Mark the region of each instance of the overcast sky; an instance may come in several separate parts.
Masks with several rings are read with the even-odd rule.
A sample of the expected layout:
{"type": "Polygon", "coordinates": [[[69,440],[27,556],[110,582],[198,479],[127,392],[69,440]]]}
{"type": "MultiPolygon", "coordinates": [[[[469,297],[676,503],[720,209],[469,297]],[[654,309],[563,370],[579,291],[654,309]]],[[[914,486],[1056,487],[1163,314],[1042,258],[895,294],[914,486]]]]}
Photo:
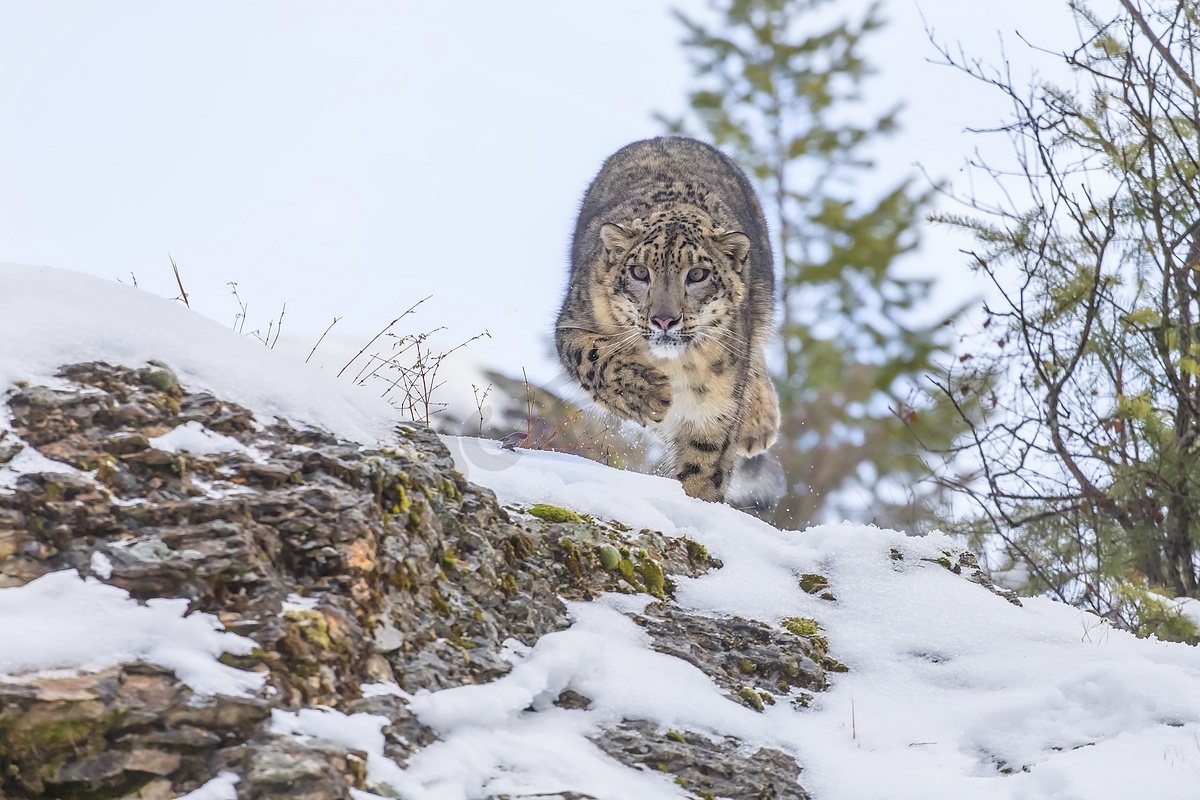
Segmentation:
{"type": "MultiPolygon", "coordinates": [[[[545,379],[553,370],[545,347],[565,282],[567,244],[582,193],[606,156],[628,142],[662,132],[652,112],[681,113],[693,82],[671,7],[702,14],[706,4],[692,0],[385,2],[95,0],[91,2],[0,1],[0,261],[71,268],[176,295],[168,252],[178,263],[195,309],[229,324],[239,310],[226,284],[233,280],[250,313],[246,329],[262,327],[287,303],[284,332],[311,344],[336,315],[342,337],[366,337],[412,303],[432,294],[407,331],[445,326],[447,340],[465,339],[486,329],[494,338],[471,346],[477,357],[545,379]]],[[[935,57],[913,0],[890,0],[882,6],[890,23],[866,50],[879,72],[868,90],[880,110],[902,100],[904,133],[879,148],[879,167],[863,185],[865,195],[889,188],[921,164],[937,179],[952,179],[977,143],[963,128],[994,123],[1004,111],[1000,96],[927,59],[935,57]]],[[[1073,32],[1062,3],[1019,0],[1004,3],[922,0],[920,10],[939,38],[996,62],[1000,34],[1023,69],[1029,59],[1015,32],[1049,48],[1069,46],[1073,32]]],[[[942,276],[949,296],[967,297],[978,291],[947,233],[933,229],[907,269],[942,276]]],[[[863,2],[840,2],[832,8],[856,16],[863,2]]]]}

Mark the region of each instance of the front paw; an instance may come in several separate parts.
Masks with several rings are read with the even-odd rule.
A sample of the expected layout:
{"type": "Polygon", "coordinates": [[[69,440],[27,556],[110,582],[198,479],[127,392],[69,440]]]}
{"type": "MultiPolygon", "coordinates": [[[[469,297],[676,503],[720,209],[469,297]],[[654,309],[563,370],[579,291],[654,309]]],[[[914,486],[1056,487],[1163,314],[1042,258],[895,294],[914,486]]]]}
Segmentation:
{"type": "Polygon", "coordinates": [[[640,424],[659,423],[664,422],[673,400],[673,390],[668,377],[658,369],[650,368],[646,377],[648,388],[643,409],[646,420],[640,424]]]}
{"type": "Polygon", "coordinates": [[[644,425],[663,422],[673,401],[673,390],[666,374],[653,367],[640,365],[636,366],[630,365],[619,369],[617,375],[616,390],[619,400],[617,413],[644,425]]]}

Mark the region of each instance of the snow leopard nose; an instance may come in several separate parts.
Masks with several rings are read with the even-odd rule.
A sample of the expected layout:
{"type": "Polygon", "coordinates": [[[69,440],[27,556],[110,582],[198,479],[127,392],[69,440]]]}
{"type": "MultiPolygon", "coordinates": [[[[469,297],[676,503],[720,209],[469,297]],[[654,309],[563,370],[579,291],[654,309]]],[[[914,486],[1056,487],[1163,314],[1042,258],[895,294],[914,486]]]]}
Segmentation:
{"type": "Polygon", "coordinates": [[[653,317],[653,321],[657,323],[664,331],[668,330],[679,322],[679,317],[653,317]]]}

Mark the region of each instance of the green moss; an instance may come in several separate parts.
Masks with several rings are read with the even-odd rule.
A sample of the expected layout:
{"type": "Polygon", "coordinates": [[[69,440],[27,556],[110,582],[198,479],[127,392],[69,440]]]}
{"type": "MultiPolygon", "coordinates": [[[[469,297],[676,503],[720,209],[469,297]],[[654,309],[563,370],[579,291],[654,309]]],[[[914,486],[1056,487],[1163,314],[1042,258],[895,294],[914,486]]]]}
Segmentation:
{"type": "Polygon", "coordinates": [[[684,735],[680,732],[672,730],[666,733],[666,738],[679,743],[686,743],[686,739],[684,735]]]}
{"type": "Polygon", "coordinates": [[[167,392],[179,385],[177,377],[167,370],[156,370],[148,372],[145,377],[148,383],[161,392],[167,392]]]}
{"type": "Polygon", "coordinates": [[[453,547],[447,546],[443,552],[441,563],[444,572],[449,575],[458,571],[458,562],[453,547]]]}
{"type": "Polygon", "coordinates": [[[904,556],[898,549],[892,548],[890,551],[890,556],[892,560],[896,561],[903,560],[904,556]]]}
{"type": "Polygon", "coordinates": [[[514,577],[511,573],[507,573],[503,578],[501,584],[502,590],[509,596],[515,596],[519,591],[514,577]]]}
{"type": "Polygon", "coordinates": [[[800,579],[800,586],[802,590],[809,594],[814,594],[828,588],[829,584],[826,578],[819,574],[808,573],[810,574],[803,574],[800,579]]]}
{"type": "Polygon", "coordinates": [[[763,702],[769,705],[775,705],[776,701],[773,695],[766,691],[759,691],[758,693],[763,702]]]}
{"type": "Polygon", "coordinates": [[[661,567],[649,557],[643,557],[639,564],[639,571],[648,592],[659,599],[664,599],[665,577],[661,567]]]}
{"type": "Polygon", "coordinates": [[[321,648],[329,648],[332,644],[328,634],[327,622],[323,614],[315,610],[288,610],[284,612],[284,617],[294,623],[305,640],[321,648]]]}
{"type": "Polygon", "coordinates": [[[511,561],[523,560],[531,556],[535,550],[532,538],[525,534],[521,533],[508,537],[502,546],[506,555],[511,561]]]}
{"type": "Polygon", "coordinates": [[[579,553],[573,542],[569,538],[564,538],[559,541],[558,545],[562,552],[562,562],[567,569],[570,575],[576,580],[582,580],[582,566],[579,553]]]}
{"type": "Polygon", "coordinates": [[[748,659],[741,660],[739,667],[740,671],[744,673],[750,673],[754,671],[754,664],[752,660],[748,659]]]}
{"type": "Polygon", "coordinates": [[[825,658],[822,662],[822,664],[827,671],[841,673],[849,672],[849,668],[843,663],[831,658],[825,658]]]}
{"type": "Polygon", "coordinates": [[[817,633],[822,627],[814,620],[807,618],[790,617],[783,620],[782,624],[785,629],[797,636],[806,638],[815,646],[823,651],[828,651],[828,644],[826,639],[817,633]]]}
{"type": "Polygon", "coordinates": [[[948,570],[952,570],[952,564],[950,560],[947,556],[942,556],[938,558],[937,557],[936,562],[941,565],[948,570]]]}
{"type": "Polygon", "coordinates": [[[616,547],[606,543],[598,548],[598,556],[603,568],[610,571],[617,569],[620,561],[620,554],[616,547]]]}
{"type": "Polygon", "coordinates": [[[743,687],[738,692],[738,696],[745,701],[747,705],[757,711],[762,712],[764,707],[763,700],[756,691],[748,687],[743,687]]]}
{"type": "Polygon", "coordinates": [[[551,523],[576,522],[580,522],[581,518],[574,512],[555,506],[544,504],[538,504],[529,509],[527,513],[551,523]]]}
{"type": "Polygon", "coordinates": [[[618,563],[618,569],[626,581],[628,581],[631,585],[637,583],[634,567],[632,560],[627,557],[621,559],[618,563]]]}
{"type": "Polygon", "coordinates": [[[96,469],[100,463],[99,459],[85,455],[75,454],[67,457],[67,463],[79,470],[84,471],[90,471],[96,469]]]}
{"type": "Polygon", "coordinates": [[[99,721],[86,719],[57,719],[35,725],[28,729],[20,731],[12,731],[10,735],[16,740],[12,743],[20,750],[51,751],[67,746],[77,746],[87,740],[99,721]]]}
{"type": "Polygon", "coordinates": [[[795,635],[799,636],[810,637],[816,635],[820,628],[819,624],[815,620],[807,618],[789,617],[781,621],[784,628],[795,635]]]}
{"type": "Polygon", "coordinates": [[[449,605],[435,586],[431,593],[431,599],[435,607],[442,613],[447,614],[452,613],[449,605]]]}
{"type": "Polygon", "coordinates": [[[118,473],[116,466],[116,459],[109,455],[101,460],[97,468],[96,478],[100,483],[111,486],[118,473]]]}
{"type": "Polygon", "coordinates": [[[399,495],[399,501],[395,508],[394,513],[399,513],[402,511],[408,510],[410,506],[410,501],[404,488],[398,481],[394,487],[394,489],[399,495]]]}
{"type": "Polygon", "coordinates": [[[723,565],[721,561],[712,557],[704,546],[686,537],[682,537],[682,541],[687,551],[689,562],[710,565],[716,568],[721,568],[723,565]]]}
{"type": "Polygon", "coordinates": [[[680,776],[676,776],[674,780],[679,785],[685,789],[689,784],[688,780],[680,776]]]}

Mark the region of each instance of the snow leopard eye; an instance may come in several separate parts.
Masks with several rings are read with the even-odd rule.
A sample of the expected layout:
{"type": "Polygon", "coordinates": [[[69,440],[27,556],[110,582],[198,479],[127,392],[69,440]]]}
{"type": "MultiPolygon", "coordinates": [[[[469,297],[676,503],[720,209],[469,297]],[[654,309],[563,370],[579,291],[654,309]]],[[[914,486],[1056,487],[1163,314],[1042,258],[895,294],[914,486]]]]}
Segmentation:
{"type": "Polygon", "coordinates": [[[630,267],[629,270],[630,275],[636,280],[643,282],[649,281],[649,270],[643,265],[638,264],[630,267]]]}
{"type": "Polygon", "coordinates": [[[698,267],[690,270],[687,275],[687,283],[698,283],[707,279],[710,274],[710,270],[698,267]]]}

